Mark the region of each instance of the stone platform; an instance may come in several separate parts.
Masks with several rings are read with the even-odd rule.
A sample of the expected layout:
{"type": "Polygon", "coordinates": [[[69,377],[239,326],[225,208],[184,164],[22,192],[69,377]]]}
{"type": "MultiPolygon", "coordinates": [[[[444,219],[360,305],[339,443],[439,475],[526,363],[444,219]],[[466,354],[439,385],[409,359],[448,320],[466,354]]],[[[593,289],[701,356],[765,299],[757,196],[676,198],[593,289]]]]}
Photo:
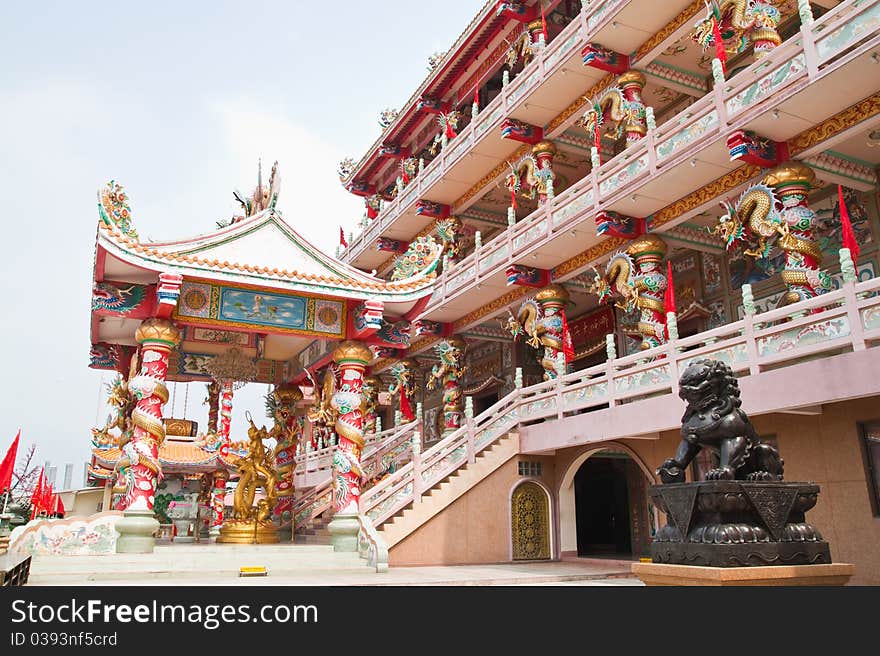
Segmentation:
{"type": "Polygon", "coordinates": [[[744,567],[708,567],[654,563],[632,563],[632,572],[648,586],[841,586],[846,584],[854,573],[854,565],[846,563],[744,567]]]}
{"type": "Polygon", "coordinates": [[[651,486],[649,493],[655,505],[668,516],[669,522],[658,531],[651,546],[652,563],[725,568],[831,564],[830,548],[818,530],[804,516],[817,502],[819,487],[812,483],[768,481],[715,480],[692,483],[677,483],[651,486]]]}

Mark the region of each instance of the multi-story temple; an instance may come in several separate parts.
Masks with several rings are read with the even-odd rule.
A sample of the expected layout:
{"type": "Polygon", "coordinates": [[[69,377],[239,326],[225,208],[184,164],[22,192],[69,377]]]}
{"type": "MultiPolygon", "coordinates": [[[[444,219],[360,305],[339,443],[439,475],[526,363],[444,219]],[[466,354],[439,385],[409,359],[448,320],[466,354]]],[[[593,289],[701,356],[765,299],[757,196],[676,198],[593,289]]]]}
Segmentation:
{"type": "MultiPolygon", "coordinates": [[[[177,469],[212,477],[216,526],[223,522],[225,482],[234,472],[228,419],[235,382],[258,381],[276,385],[269,404],[280,480],[276,522],[297,532],[325,522],[340,549],[358,540],[393,566],[644,555],[661,521],[646,492],[677,443],[684,404],[677,396],[679,375],[689,363],[703,356],[725,361],[739,379],[743,403],[762,438],[779,446],[787,477],[821,484],[814,520],[832,544],[833,558],[856,564],[855,582],[880,584],[880,284],[878,280],[878,165],[880,161],[880,0],[725,0],[708,8],[702,0],[532,0],[487,3],[448,50],[431,58],[429,75],[405,104],[380,116],[381,135],[361,158],[340,163],[343,187],[365,199],[361,229],[335,258],[322,254],[297,234],[295,211],[278,212],[276,178],[242,201],[243,215],[211,234],[170,242],[139,242],[122,188],[112,183],[102,193],[92,319],[92,366],[117,369],[131,394],[115,426],[130,435],[112,460],[96,455],[96,472],[113,472],[126,517],[153,512],[163,450],[161,421],[167,381],[214,382],[213,406],[223,417],[187,447],[217,454],[177,469]]],[[[689,479],[714,466],[708,456],[694,463],[689,479]]]]}

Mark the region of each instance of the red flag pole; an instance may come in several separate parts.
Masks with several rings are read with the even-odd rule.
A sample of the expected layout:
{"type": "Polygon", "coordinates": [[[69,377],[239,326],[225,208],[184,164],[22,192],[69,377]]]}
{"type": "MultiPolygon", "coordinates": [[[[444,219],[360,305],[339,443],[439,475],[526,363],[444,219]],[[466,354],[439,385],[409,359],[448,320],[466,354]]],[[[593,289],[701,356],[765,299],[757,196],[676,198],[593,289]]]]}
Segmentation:
{"type": "Polygon", "coordinates": [[[842,246],[849,249],[854,264],[856,263],[860,254],[860,247],[857,242],[845,202],[842,185],[838,185],[838,190],[839,210],[842,229],[842,246]]]}
{"type": "Polygon", "coordinates": [[[20,437],[20,429],[19,429],[0,466],[0,491],[5,490],[6,494],[3,506],[3,513],[5,514],[7,509],[12,483],[12,478],[20,437]]]}
{"type": "Polygon", "coordinates": [[[41,502],[43,478],[44,469],[42,467],[37,482],[31,496],[31,519],[35,519],[41,502]]]}
{"type": "Polygon", "coordinates": [[[716,56],[721,62],[723,72],[726,77],[726,52],[723,43],[720,30],[719,22],[717,18],[713,16],[713,23],[712,27],[713,31],[713,39],[716,52],[716,56]]]}
{"type": "Polygon", "coordinates": [[[543,2],[542,1],[541,8],[542,31],[543,35],[545,44],[547,43],[548,39],[547,27],[543,2]]]}

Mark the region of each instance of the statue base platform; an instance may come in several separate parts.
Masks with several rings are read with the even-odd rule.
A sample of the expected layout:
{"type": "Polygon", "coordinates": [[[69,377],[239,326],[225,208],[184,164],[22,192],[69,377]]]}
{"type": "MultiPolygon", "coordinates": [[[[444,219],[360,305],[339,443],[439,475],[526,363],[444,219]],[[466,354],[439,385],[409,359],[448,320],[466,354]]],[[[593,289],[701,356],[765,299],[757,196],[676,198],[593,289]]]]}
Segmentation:
{"type": "Polygon", "coordinates": [[[846,585],[856,569],[852,564],[842,563],[811,565],[795,565],[744,567],[709,567],[654,563],[632,563],[632,572],[644,583],[649,586],[839,586],[846,585]]]}
{"type": "Polygon", "coordinates": [[[743,481],[718,480],[693,483],[678,483],[652,486],[649,492],[655,505],[668,516],[669,523],[658,531],[651,546],[653,564],[662,564],[723,568],[814,565],[831,565],[830,548],[817,529],[805,521],[805,513],[816,504],[819,492],[818,485],[810,483],[771,481],[743,481]]]}
{"type": "Polygon", "coordinates": [[[262,523],[254,520],[248,521],[233,521],[225,522],[220,528],[219,535],[216,539],[216,543],[243,544],[274,544],[280,542],[277,527],[270,522],[262,523]]]}

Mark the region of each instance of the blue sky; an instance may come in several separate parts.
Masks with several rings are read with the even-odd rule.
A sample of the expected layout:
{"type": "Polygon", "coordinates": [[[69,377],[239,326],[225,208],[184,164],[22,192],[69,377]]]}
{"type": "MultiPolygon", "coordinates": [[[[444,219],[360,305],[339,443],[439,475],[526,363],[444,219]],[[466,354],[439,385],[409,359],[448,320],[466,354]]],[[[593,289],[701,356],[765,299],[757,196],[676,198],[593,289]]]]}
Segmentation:
{"type": "MultiPolygon", "coordinates": [[[[378,114],[387,107],[400,108],[426,76],[428,55],[449,48],[484,3],[480,0],[450,0],[435,4],[402,0],[315,2],[184,2],[114,3],[78,2],[7,3],[2,10],[4,37],[0,42],[0,187],[4,211],[5,255],[0,287],[7,311],[0,328],[5,362],[0,408],[0,450],[4,451],[18,428],[22,428],[22,448],[37,442],[37,461],[74,462],[75,481],[88,454],[90,427],[106,417],[101,383],[111,376],[88,369],[90,285],[97,220],[96,190],[110,178],[120,181],[129,191],[134,223],[142,238],[166,239],[203,233],[236,210],[231,190],[250,191],[256,180],[257,158],[262,158],[265,172],[278,159],[282,183],[278,206],[288,221],[314,243],[332,253],[341,224],[349,231],[362,215],[363,202],[341,190],[336,172],[337,161],[348,155],[358,159],[379,135],[378,114]]],[[[245,409],[261,414],[266,385],[250,385],[237,394],[232,430],[243,437],[245,409]]],[[[204,385],[192,384],[186,415],[205,424],[204,385]]],[[[176,394],[176,415],[182,415],[185,392],[181,384],[176,394]]]]}

